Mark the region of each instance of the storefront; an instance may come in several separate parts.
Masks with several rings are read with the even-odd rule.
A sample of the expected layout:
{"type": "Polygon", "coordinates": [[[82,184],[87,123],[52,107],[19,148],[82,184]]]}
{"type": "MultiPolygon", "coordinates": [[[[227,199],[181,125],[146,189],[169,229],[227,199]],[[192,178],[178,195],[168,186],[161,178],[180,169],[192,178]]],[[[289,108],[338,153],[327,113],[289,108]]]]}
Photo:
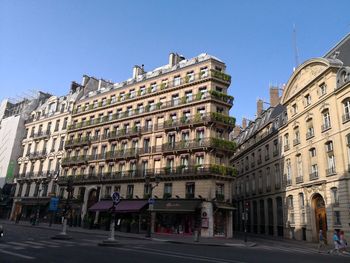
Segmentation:
{"type": "Polygon", "coordinates": [[[159,233],[175,234],[188,235],[192,235],[194,231],[200,227],[200,222],[201,200],[178,200],[156,200],[153,206],[153,210],[150,210],[154,213],[153,220],[154,232],[159,233]]]}
{"type": "Polygon", "coordinates": [[[23,220],[29,220],[35,218],[39,210],[39,220],[43,222],[48,222],[49,218],[49,212],[48,210],[50,198],[42,197],[39,198],[22,198],[15,203],[15,208],[14,212],[13,217],[14,220],[18,219],[23,220]]]}
{"type": "Polygon", "coordinates": [[[92,213],[99,212],[98,224],[102,228],[108,229],[109,228],[112,216],[115,212],[116,220],[116,229],[122,232],[141,233],[147,231],[147,215],[146,210],[148,206],[148,200],[122,200],[117,204],[113,208],[113,202],[110,200],[101,200],[89,208],[89,214],[92,213]]]}

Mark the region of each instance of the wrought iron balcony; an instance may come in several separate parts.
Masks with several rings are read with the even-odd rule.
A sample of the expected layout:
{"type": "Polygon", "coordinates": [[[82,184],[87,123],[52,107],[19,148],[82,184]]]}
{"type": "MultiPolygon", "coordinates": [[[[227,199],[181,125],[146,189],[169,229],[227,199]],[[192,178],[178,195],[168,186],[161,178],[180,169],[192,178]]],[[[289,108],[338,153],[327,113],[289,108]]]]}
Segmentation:
{"type": "Polygon", "coordinates": [[[36,133],[32,133],[31,136],[32,138],[37,140],[45,138],[48,138],[50,135],[50,131],[48,130],[44,131],[40,131],[36,133]]]}
{"type": "Polygon", "coordinates": [[[80,137],[82,138],[71,139],[66,141],[65,143],[65,147],[66,149],[74,147],[79,147],[83,146],[90,145],[91,141],[91,138],[89,137],[80,137]]]}
{"type": "Polygon", "coordinates": [[[319,178],[318,173],[318,171],[316,171],[311,173],[310,172],[309,177],[310,181],[313,180],[315,180],[319,178]]]}
{"type": "Polygon", "coordinates": [[[34,160],[46,158],[47,154],[46,149],[42,151],[38,151],[30,153],[27,157],[30,159],[28,160],[34,160]]]}
{"type": "Polygon", "coordinates": [[[350,121],[350,113],[349,112],[342,115],[342,122],[345,123],[349,121],[350,121]]]}
{"type": "Polygon", "coordinates": [[[321,129],[322,132],[324,132],[330,129],[331,129],[331,124],[329,123],[324,123],[326,124],[322,124],[321,129]]]}
{"type": "Polygon", "coordinates": [[[335,167],[330,167],[332,168],[326,169],[326,172],[327,176],[331,176],[336,174],[336,170],[335,167]]]}
{"type": "Polygon", "coordinates": [[[139,181],[144,181],[146,176],[155,179],[153,178],[157,177],[164,181],[177,179],[181,180],[186,179],[194,179],[199,177],[202,178],[219,177],[226,180],[232,180],[236,173],[232,167],[228,167],[219,165],[212,165],[206,164],[208,165],[180,166],[172,168],[168,167],[157,169],[151,169],[143,170],[141,169],[125,171],[114,172],[110,172],[98,174],[74,175],[65,176],[59,177],[59,184],[62,185],[66,184],[68,179],[72,176],[75,184],[89,183],[104,182],[115,182],[136,180],[139,181]]]}
{"type": "Polygon", "coordinates": [[[300,139],[294,139],[293,142],[293,146],[295,146],[299,144],[300,144],[300,139]]]}
{"type": "Polygon", "coordinates": [[[299,183],[303,183],[303,176],[298,176],[297,175],[296,180],[297,185],[299,183]]]}
{"type": "Polygon", "coordinates": [[[306,138],[307,140],[313,137],[314,137],[314,130],[311,130],[306,133],[306,138]]]}

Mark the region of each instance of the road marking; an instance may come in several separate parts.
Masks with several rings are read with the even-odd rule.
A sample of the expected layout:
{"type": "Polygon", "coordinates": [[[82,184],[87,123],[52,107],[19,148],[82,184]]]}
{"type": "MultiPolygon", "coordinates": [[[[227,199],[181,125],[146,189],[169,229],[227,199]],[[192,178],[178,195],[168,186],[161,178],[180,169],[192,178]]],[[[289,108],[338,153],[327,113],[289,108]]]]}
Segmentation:
{"type": "Polygon", "coordinates": [[[42,241],[32,242],[34,241],[26,241],[23,243],[34,245],[44,246],[54,248],[60,247],[56,245],[45,244],[44,245],[42,241]]]}
{"type": "Polygon", "coordinates": [[[262,246],[255,247],[258,249],[260,248],[265,250],[274,251],[282,251],[286,252],[291,253],[297,252],[305,254],[318,254],[318,251],[314,250],[308,250],[299,248],[295,248],[279,247],[274,247],[266,246],[262,245],[262,246]]]}
{"type": "Polygon", "coordinates": [[[56,242],[42,240],[42,241],[39,242],[42,243],[46,246],[53,247],[54,247],[58,248],[60,244],[58,243],[54,243],[56,242]]]}
{"type": "Polygon", "coordinates": [[[143,249],[123,248],[114,248],[118,250],[131,251],[138,253],[142,253],[158,255],[172,257],[186,259],[209,262],[218,263],[247,263],[242,261],[224,259],[201,256],[196,255],[192,254],[188,254],[171,251],[163,250],[159,250],[147,248],[143,249]]]}
{"type": "Polygon", "coordinates": [[[35,259],[35,257],[33,257],[17,253],[6,251],[5,251],[1,249],[0,248],[0,253],[6,254],[22,258],[27,259],[35,259]]]}
{"type": "Polygon", "coordinates": [[[31,245],[23,243],[17,242],[16,242],[10,241],[12,242],[7,242],[7,243],[19,246],[20,246],[24,247],[23,246],[32,248],[39,249],[43,248],[45,247],[35,245],[31,245]]]}

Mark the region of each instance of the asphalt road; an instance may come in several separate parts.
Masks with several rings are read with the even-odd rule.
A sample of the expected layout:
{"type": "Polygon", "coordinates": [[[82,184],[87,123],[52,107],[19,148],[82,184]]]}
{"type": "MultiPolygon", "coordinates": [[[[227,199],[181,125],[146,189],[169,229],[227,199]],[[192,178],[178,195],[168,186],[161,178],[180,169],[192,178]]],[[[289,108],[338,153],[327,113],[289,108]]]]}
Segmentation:
{"type": "Polygon", "coordinates": [[[308,251],[307,249],[287,248],[265,245],[258,245],[254,247],[226,247],[199,245],[194,245],[176,244],[157,241],[141,240],[126,238],[119,238],[120,247],[101,247],[96,244],[107,238],[106,236],[89,233],[72,233],[73,240],[65,241],[52,240],[51,237],[58,231],[15,225],[6,225],[6,236],[0,240],[0,263],[7,263],[18,262],[22,263],[33,262],[75,263],[80,262],[88,263],[93,262],[104,263],[119,262],[132,263],[139,262],[146,263],[165,262],[169,263],[182,262],[202,262],[225,263],[237,263],[264,262],[268,263],[293,262],[335,262],[339,263],[346,262],[350,262],[350,257],[324,254],[319,254],[314,251],[308,251]]]}

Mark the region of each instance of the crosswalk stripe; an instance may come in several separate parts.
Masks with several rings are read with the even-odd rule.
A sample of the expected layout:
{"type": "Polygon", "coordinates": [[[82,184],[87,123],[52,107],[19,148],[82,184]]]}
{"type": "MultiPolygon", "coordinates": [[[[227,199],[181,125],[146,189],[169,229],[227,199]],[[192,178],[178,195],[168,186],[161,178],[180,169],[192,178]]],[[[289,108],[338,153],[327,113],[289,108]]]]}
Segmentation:
{"type": "Polygon", "coordinates": [[[12,242],[9,242],[7,243],[12,244],[18,246],[23,246],[33,248],[40,249],[38,248],[43,248],[45,247],[35,245],[31,245],[23,243],[11,241],[12,242]]]}
{"type": "Polygon", "coordinates": [[[24,242],[28,244],[35,245],[44,246],[54,248],[54,247],[58,247],[59,246],[55,246],[48,244],[43,244],[43,243],[42,241],[38,242],[40,241],[36,242],[30,241],[26,241],[24,242]]]}
{"type": "Polygon", "coordinates": [[[53,247],[59,247],[60,245],[61,244],[51,241],[47,241],[43,240],[39,242],[42,243],[46,245],[46,246],[53,247]]]}
{"type": "Polygon", "coordinates": [[[256,247],[259,248],[266,250],[275,251],[283,251],[292,253],[294,252],[298,252],[306,254],[318,254],[318,251],[314,250],[313,249],[309,250],[298,248],[293,248],[277,247],[261,246],[256,247]]]}

